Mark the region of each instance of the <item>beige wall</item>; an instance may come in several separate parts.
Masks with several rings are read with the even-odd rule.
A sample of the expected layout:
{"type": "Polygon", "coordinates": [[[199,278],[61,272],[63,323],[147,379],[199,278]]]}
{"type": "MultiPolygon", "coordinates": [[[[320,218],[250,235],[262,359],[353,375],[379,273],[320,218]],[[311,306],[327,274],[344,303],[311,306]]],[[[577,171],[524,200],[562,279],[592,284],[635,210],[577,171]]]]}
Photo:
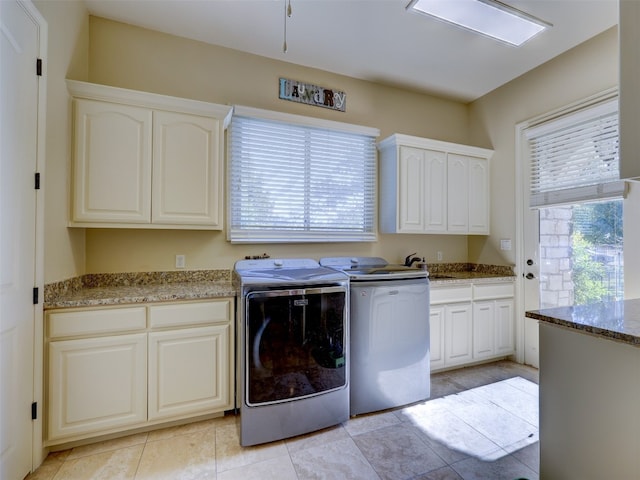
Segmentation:
{"type": "MultiPolygon", "coordinates": [[[[491,165],[492,206],[491,237],[469,237],[469,256],[472,261],[488,263],[501,263],[514,264],[516,260],[515,241],[516,235],[515,174],[515,126],[519,123],[618,85],[618,51],[617,28],[612,28],[472,103],[470,107],[471,143],[489,143],[496,150],[491,165]],[[510,251],[499,251],[501,238],[512,238],[514,248],[510,251]]],[[[625,221],[625,244],[628,239],[625,221]]],[[[628,201],[624,209],[632,208],[628,201]]]]}
{"type": "MultiPolygon", "coordinates": [[[[468,106],[459,103],[365,82],[359,80],[209,45],[96,17],[90,17],[89,78],[92,82],[231,105],[237,104],[329,119],[380,128],[382,137],[397,132],[463,143],[468,141],[468,106]],[[280,76],[332,87],[347,92],[347,111],[343,113],[279,100],[277,96],[278,80],[280,76]]],[[[175,254],[186,254],[187,268],[231,268],[236,260],[246,255],[268,253],[273,256],[285,256],[380,255],[397,262],[409,253],[417,252],[429,261],[435,261],[437,251],[443,251],[445,261],[467,261],[467,238],[462,236],[381,235],[376,244],[332,244],[232,246],[226,241],[224,232],[101,230],[88,229],[86,233],[86,269],[88,273],[174,269],[175,254]]]]}
{"type": "Polygon", "coordinates": [[[48,23],[48,49],[45,72],[47,85],[46,154],[44,177],[45,213],[45,284],[85,273],[85,231],[67,229],[68,187],[70,155],[70,104],[65,81],[67,77],[85,80],[88,78],[88,41],[89,23],[86,9],[83,3],[75,1],[42,0],[33,2],[48,23]]]}
{"type": "MultiPolygon", "coordinates": [[[[388,87],[184,39],[95,17],[87,17],[80,2],[36,2],[49,24],[49,96],[46,197],[47,201],[45,281],[50,282],[83,273],[158,270],[173,270],[175,254],[186,254],[188,268],[230,268],[237,258],[266,252],[274,256],[381,255],[395,262],[415,250],[433,263],[437,251],[444,251],[444,261],[468,261],[507,264],[515,263],[515,251],[499,251],[500,238],[511,238],[515,248],[515,174],[514,151],[515,125],[519,122],[587,96],[617,84],[617,30],[612,29],[480,99],[468,105],[388,87]],[[376,127],[381,130],[381,138],[396,132],[476,145],[496,149],[492,164],[492,235],[488,237],[397,235],[381,235],[375,244],[332,244],[232,246],[226,241],[224,232],[67,229],[69,161],[69,121],[65,77],[225,104],[239,104],[376,127]],[[342,89],[347,93],[347,111],[343,113],[282,101],[277,98],[277,79],[281,76],[342,89]]],[[[628,239],[640,237],[630,229],[624,232],[628,239]]],[[[634,204],[625,206],[627,216],[633,212],[634,204]]]]}

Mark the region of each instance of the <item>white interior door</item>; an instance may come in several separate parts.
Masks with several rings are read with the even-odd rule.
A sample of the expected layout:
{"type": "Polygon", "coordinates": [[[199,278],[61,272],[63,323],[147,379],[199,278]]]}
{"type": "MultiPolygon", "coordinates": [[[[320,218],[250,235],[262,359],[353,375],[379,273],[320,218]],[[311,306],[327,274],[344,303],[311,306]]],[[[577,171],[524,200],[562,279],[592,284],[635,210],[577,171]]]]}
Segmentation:
{"type": "Polygon", "coordinates": [[[0,0],[0,37],[1,41],[0,92],[0,318],[0,479],[23,479],[32,469],[32,431],[31,406],[34,396],[34,332],[35,308],[33,304],[33,289],[36,284],[36,195],[34,180],[38,158],[38,101],[39,91],[36,63],[40,47],[40,27],[34,16],[32,6],[13,0],[0,0]]]}

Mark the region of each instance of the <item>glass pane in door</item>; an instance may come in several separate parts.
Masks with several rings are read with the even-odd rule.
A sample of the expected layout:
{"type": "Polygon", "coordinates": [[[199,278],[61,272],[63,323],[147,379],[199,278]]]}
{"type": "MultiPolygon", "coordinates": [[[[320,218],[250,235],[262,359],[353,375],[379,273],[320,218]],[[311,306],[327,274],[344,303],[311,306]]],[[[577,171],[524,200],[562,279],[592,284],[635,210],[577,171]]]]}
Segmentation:
{"type": "Polygon", "coordinates": [[[605,301],[619,300],[623,298],[623,267],[622,200],[611,200],[607,201],[544,208],[540,210],[539,230],[540,246],[540,308],[550,308],[605,301]]]}

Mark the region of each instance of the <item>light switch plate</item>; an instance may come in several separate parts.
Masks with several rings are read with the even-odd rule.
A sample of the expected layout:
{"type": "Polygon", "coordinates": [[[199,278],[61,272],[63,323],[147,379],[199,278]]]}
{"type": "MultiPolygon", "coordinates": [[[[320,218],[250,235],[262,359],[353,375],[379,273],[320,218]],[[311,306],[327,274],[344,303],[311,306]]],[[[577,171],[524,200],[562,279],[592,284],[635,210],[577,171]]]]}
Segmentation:
{"type": "Polygon", "coordinates": [[[500,242],[500,249],[506,251],[508,251],[512,249],[512,244],[511,239],[501,239],[500,242]]]}
{"type": "Polygon", "coordinates": [[[185,255],[176,255],[175,258],[175,268],[185,268],[186,264],[186,259],[185,255]]]}

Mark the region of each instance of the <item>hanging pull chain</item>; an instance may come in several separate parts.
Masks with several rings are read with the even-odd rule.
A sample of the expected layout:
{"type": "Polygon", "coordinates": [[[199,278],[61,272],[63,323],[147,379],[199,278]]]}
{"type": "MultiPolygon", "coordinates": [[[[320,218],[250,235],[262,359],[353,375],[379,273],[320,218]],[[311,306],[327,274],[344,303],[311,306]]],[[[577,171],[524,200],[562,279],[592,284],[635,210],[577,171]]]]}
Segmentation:
{"type": "Polygon", "coordinates": [[[287,19],[291,17],[292,13],[292,9],[291,5],[290,0],[285,0],[285,7],[284,28],[284,35],[283,52],[286,53],[288,49],[287,44],[287,19]]]}

